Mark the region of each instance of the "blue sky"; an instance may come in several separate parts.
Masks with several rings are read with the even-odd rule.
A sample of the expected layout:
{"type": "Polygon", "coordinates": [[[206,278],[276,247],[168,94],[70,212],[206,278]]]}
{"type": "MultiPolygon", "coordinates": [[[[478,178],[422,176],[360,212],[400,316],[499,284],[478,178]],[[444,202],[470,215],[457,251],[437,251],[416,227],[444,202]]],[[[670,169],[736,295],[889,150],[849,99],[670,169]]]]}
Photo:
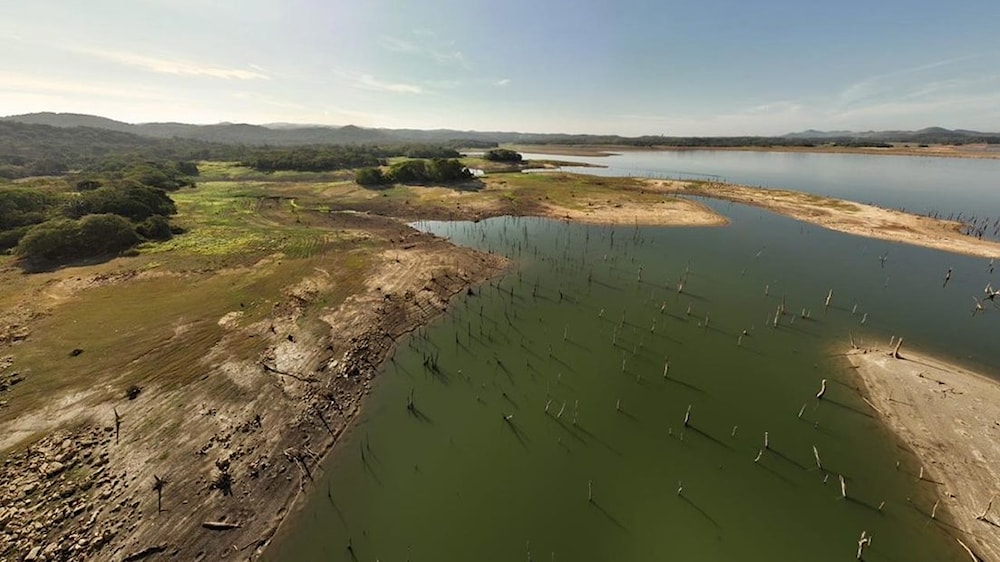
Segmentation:
{"type": "Polygon", "coordinates": [[[443,0],[432,1],[374,0],[347,2],[336,0],[36,0],[8,4],[0,21],[0,115],[45,111],[92,113],[130,122],[148,121],[354,124],[362,126],[553,132],[689,135],[780,134],[801,129],[902,129],[932,126],[1000,131],[1000,3],[993,0],[939,2],[883,0],[825,2],[726,0],[685,1],[443,0]]]}

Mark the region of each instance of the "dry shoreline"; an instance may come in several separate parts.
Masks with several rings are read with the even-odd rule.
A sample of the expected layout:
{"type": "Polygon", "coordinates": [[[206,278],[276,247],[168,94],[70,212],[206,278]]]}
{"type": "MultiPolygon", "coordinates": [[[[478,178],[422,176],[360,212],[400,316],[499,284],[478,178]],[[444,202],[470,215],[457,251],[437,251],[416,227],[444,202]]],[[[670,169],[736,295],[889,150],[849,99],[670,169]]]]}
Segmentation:
{"type": "MultiPolygon", "coordinates": [[[[332,289],[328,273],[319,269],[282,290],[283,297],[265,320],[240,329],[237,310],[211,321],[228,330],[199,368],[205,376],[182,388],[148,388],[135,400],[87,405],[91,413],[77,425],[58,429],[23,450],[10,452],[0,470],[0,481],[11,484],[0,491],[0,560],[21,559],[35,550],[40,559],[139,560],[163,552],[177,559],[255,559],[297,506],[300,495],[311,487],[312,473],[360,411],[371,380],[399,337],[423,325],[445,310],[451,297],[504,271],[506,261],[414,231],[393,218],[354,214],[350,228],[388,237],[388,247],[376,256],[360,290],[338,307],[317,313],[314,307],[332,289]],[[255,361],[230,361],[225,347],[236,339],[257,339],[265,349],[255,361]],[[162,513],[152,490],[155,476],[165,478],[162,513]],[[121,444],[115,437],[113,405],[123,417],[121,444]],[[143,421],[165,420],[161,427],[143,421]]],[[[531,197],[514,209],[512,199],[433,211],[441,218],[470,219],[516,214],[598,224],[647,225],[719,225],[727,221],[698,202],[680,197],[651,203],[658,192],[712,196],[762,206],[802,220],[835,220],[825,214],[855,216],[853,203],[820,200],[801,193],[798,200],[784,195],[762,203],[760,190],[709,194],[704,185],[645,182],[631,187],[633,196],[617,200],[582,190],[565,198],[531,197]]],[[[86,405],[85,395],[68,397],[74,407],[86,405]]],[[[17,424],[2,423],[0,434],[20,429],[17,424]]],[[[423,194],[434,195],[433,188],[421,188],[423,194]]],[[[131,282],[125,274],[114,283],[131,282]]],[[[66,271],[67,278],[86,274],[66,271]]]]}
{"type": "MultiPolygon", "coordinates": [[[[400,337],[438,316],[453,296],[504,271],[504,258],[464,248],[397,223],[391,247],[378,254],[361,290],[332,310],[309,311],[332,289],[321,270],[282,290],[285,297],[265,319],[243,328],[233,321],[239,310],[216,320],[229,331],[202,364],[205,375],[177,389],[146,387],[137,398],[87,406],[72,424],[47,428],[28,422],[44,435],[26,447],[7,450],[0,473],[0,560],[92,560],[137,561],[163,553],[178,560],[256,559],[310,484],[316,468],[359,412],[373,377],[400,337]],[[225,350],[233,339],[261,341],[264,350],[254,361],[232,361],[225,350]],[[155,477],[163,480],[161,512],[154,489],[155,477]],[[122,419],[120,440],[114,419],[119,413],[122,419]]],[[[19,430],[20,417],[0,425],[3,434],[19,430]]]]}
{"type": "MultiPolygon", "coordinates": [[[[1000,503],[993,500],[1000,492],[1000,382],[952,364],[904,348],[897,359],[886,349],[852,349],[845,356],[862,380],[868,395],[883,420],[896,435],[915,452],[925,468],[923,480],[941,483],[937,488],[940,504],[954,516],[956,526],[963,536],[959,538],[983,560],[1000,560],[1000,503]],[[988,501],[996,503],[987,514],[988,501]]],[[[921,506],[931,513],[933,506],[921,506]]]]}
{"type": "Polygon", "coordinates": [[[762,208],[799,220],[840,232],[985,258],[1000,258],[1000,242],[979,239],[959,232],[964,225],[960,222],[931,218],[859,203],[787,190],[756,188],[732,184],[709,182],[693,182],[649,179],[644,181],[653,189],[666,193],[695,195],[730,201],[762,208]]]}

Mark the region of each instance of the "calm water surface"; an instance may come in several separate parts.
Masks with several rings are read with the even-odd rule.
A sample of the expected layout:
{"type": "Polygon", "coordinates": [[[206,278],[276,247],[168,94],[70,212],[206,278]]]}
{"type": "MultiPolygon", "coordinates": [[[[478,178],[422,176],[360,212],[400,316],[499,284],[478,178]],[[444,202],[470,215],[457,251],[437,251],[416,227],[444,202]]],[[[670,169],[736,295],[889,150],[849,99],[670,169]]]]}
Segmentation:
{"type": "Polygon", "coordinates": [[[862,530],[875,535],[865,560],[932,561],[964,559],[947,525],[929,518],[936,489],[916,479],[917,463],[883,428],[859,394],[841,353],[850,338],[887,345],[890,335],[905,335],[907,343],[996,373],[1000,352],[995,340],[1000,312],[972,318],[972,298],[992,279],[987,261],[833,233],[741,205],[707,202],[734,221],[724,228],[645,228],[584,226],[539,219],[498,218],[476,223],[421,223],[416,226],[463,244],[511,256],[514,266],[505,276],[455,301],[445,316],[403,342],[383,371],[359,421],[342,439],[290,530],[275,541],[267,560],[497,561],[520,560],[852,560],[862,530]],[[824,377],[831,385],[823,401],[814,397],[824,377]],[[941,284],[949,266],[955,271],[947,288],[941,284]],[[848,498],[841,497],[839,476],[845,476],[848,498]],[[833,289],[832,307],[824,311],[824,298],[833,289]],[[774,327],[775,312],[783,302],[785,312],[774,327]],[[761,452],[766,431],[770,448],[761,452]]]}
{"type": "Polygon", "coordinates": [[[955,215],[1000,218],[1000,160],[868,155],[775,152],[705,151],[630,151],[606,157],[584,157],[525,154],[528,159],[552,159],[601,165],[607,168],[566,167],[573,172],[612,176],[646,176],[691,179],[713,179],[748,185],[789,189],[869,203],[891,208],[901,208],[920,214],[936,212],[941,216],[955,215]]]}

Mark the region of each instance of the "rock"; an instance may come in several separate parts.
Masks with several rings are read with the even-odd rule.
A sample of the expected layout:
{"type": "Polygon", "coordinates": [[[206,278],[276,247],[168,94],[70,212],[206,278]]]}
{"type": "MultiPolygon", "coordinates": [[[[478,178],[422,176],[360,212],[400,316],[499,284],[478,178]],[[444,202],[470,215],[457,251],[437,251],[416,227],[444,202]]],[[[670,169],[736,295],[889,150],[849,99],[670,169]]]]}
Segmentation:
{"type": "Polygon", "coordinates": [[[62,463],[57,461],[53,461],[45,464],[42,469],[44,474],[45,474],[46,478],[51,478],[59,474],[65,469],[65,465],[62,463]]]}
{"type": "Polygon", "coordinates": [[[24,559],[25,562],[30,562],[38,560],[41,550],[41,546],[36,546],[32,548],[24,559]]]}
{"type": "Polygon", "coordinates": [[[0,507],[0,530],[5,529],[7,524],[9,523],[12,518],[13,514],[13,509],[11,509],[0,507]]]}
{"type": "Polygon", "coordinates": [[[28,496],[34,492],[38,487],[38,481],[31,481],[26,484],[20,488],[20,497],[28,496]]]}

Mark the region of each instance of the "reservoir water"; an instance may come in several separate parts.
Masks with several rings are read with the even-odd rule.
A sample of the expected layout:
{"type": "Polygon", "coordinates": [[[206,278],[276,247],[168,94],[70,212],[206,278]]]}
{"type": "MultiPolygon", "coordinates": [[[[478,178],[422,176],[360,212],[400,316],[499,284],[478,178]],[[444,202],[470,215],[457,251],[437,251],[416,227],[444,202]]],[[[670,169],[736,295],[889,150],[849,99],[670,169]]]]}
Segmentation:
{"type": "Polygon", "coordinates": [[[718,180],[747,185],[789,189],[840,198],[923,214],[935,212],[942,217],[955,215],[1000,218],[1000,159],[965,159],[932,157],[813,153],[691,150],[687,151],[628,151],[604,157],[524,154],[526,159],[552,159],[596,165],[604,168],[566,167],[566,171],[607,176],[634,176],[718,180]]]}
{"type": "MultiPolygon", "coordinates": [[[[946,514],[930,519],[936,485],[917,479],[918,461],[887,432],[863,399],[842,355],[851,340],[887,345],[891,335],[905,335],[907,344],[998,375],[1000,311],[972,317],[973,300],[994,277],[988,261],[835,233],[731,203],[705,202],[733,221],[721,228],[647,228],[586,226],[532,218],[498,218],[475,223],[425,222],[415,226],[463,244],[511,256],[513,265],[506,275],[455,300],[446,315],[402,342],[383,370],[357,424],[342,437],[301,510],[265,555],[266,560],[824,560],[852,560],[862,531],[875,536],[865,560],[963,560],[946,514]],[[822,401],[815,397],[823,378],[830,386],[822,401]],[[948,267],[955,271],[946,288],[941,285],[948,267]]],[[[900,197],[894,206],[916,207],[913,201],[900,197]]]]}

